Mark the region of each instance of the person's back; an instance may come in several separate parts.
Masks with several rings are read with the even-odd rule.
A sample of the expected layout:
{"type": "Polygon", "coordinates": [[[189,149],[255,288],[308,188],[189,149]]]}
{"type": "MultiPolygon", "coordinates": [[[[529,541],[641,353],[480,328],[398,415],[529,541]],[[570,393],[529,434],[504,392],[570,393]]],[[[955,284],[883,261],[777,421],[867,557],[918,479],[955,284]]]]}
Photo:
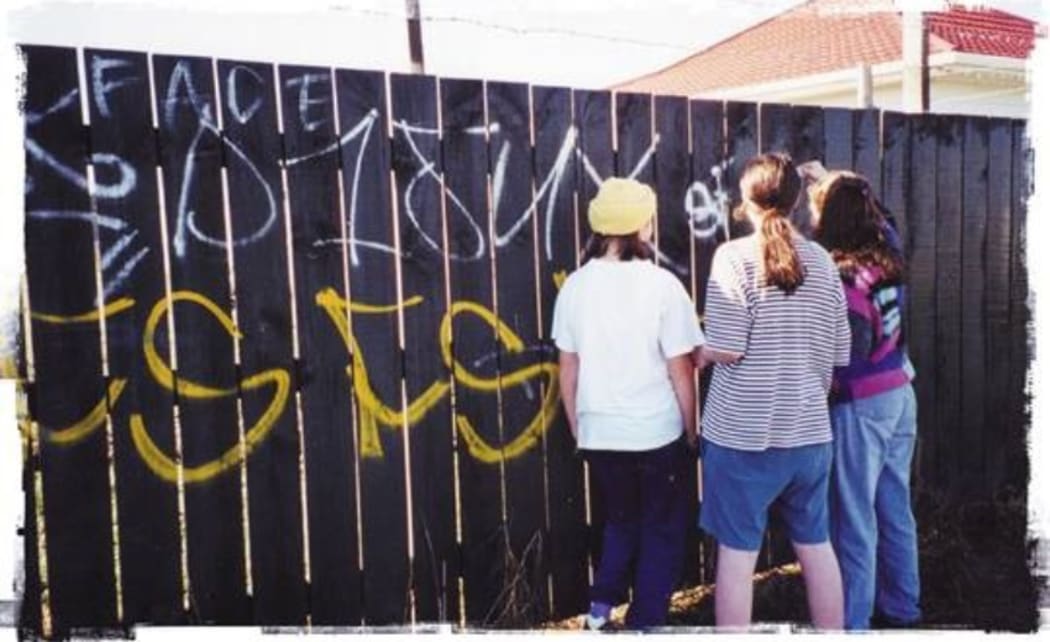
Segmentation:
{"type": "Polygon", "coordinates": [[[708,298],[706,315],[716,323],[707,325],[710,342],[746,355],[738,363],[716,366],[703,419],[704,438],[723,446],[752,451],[775,447],[783,448],[828,442],[831,438],[826,401],[837,351],[849,342],[840,319],[828,311],[843,309],[843,297],[837,270],[825,249],[798,236],[793,242],[806,275],[800,286],[790,294],[763,282],[763,260],[757,236],[753,235],[721,245],[713,265],[712,282],[719,284],[708,298]],[[720,338],[730,334],[746,341],[729,347],[720,338]],[[743,298],[743,308],[732,302],[743,298]],[[726,293],[727,284],[738,291],[726,293]]]}
{"type": "Polygon", "coordinates": [[[639,450],[656,447],[675,439],[681,432],[679,410],[666,365],[667,358],[692,350],[695,333],[684,334],[679,329],[693,324],[692,307],[680,283],[667,271],[646,260],[619,261],[596,258],[589,261],[567,279],[560,294],[555,324],[564,341],[569,341],[579,357],[579,384],[576,409],[580,420],[579,447],[639,450]]]}

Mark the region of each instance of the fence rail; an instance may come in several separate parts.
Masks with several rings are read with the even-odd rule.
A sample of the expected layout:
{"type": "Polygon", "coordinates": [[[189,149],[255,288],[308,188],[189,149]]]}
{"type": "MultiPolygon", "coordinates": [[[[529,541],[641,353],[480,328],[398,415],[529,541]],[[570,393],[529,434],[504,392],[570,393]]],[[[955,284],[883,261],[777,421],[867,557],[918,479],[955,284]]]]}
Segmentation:
{"type": "MultiPolygon", "coordinates": [[[[919,485],[950,494],[988,494],[1026,479],[1024,379],[1028,357],[1024,229],[1029,157],[1024,121],[727,102],[116,51],[25,46],[26,272],[23,378],[31,420],[25,424],[26,580],[21,624],[44,635],[140,622],[348,625],[443,621],[490,625],[523,623],[582,612],[603,516],[558,406],[556,361],[548,335],[553,300],[588,234],[584,208],[603,176],[635,176],[658,192],[658,261],[681,279],[701,310],[713,251],[721,241],[745,231],[727,215],[743,160],[766,149],[865,173],[902,224],[912,296],[908,323],[920,402],[919,485]]],[[[694,535],[683,581],[712,581],[712,541],[694,535]]],[[[781,562],[785,543],[774,533],[762,562],[781,562]]]]}

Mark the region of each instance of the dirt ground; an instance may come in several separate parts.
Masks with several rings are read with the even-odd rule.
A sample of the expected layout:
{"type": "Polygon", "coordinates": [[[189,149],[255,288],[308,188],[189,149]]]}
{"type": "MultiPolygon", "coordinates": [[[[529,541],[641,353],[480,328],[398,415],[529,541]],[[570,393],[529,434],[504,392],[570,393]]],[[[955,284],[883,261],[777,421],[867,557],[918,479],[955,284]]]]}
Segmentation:
{"type": "MultiPolygon", "coordinates": [[[[1033,632],[1038,626],[1038,584],[1029,567],[1032,545],[1027,539],[1025,498],[1006,494],[994,500],[948,505],[928,496],[919,496],[915,509],[919,527],[920,571],[925,629],[962,629],[1004,632],[1033,632]]],[[[791,564],[756,576],[753,620],[757,623],[782,623],[795,629],[807,627],[809,622],[803,583],[797,564],[791,564]]],[[[699,586],[676,593],[669,622],[672,627],[711,627],[714,623],[712,586],[699,586]]],[[[579,617],[549,626],[561,629],[580,628],[579,617]]],[[[614,610],[614,620],[622,619],[625,608],[614,610]]]]}

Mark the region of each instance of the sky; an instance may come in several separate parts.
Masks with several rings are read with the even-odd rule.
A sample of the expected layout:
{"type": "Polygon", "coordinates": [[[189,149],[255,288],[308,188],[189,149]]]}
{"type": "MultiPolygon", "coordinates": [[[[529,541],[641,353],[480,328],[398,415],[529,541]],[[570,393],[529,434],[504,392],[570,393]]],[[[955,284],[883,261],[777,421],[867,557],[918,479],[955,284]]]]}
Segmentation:
{"type": "MultiPolygon", "coordinates": [[[[0,33],[5,39],[0,54],[0,130],[0,156],[6,169],[0,176],[0,266],[0,325],[17,304],[17,285],[22,263],[21,218],[21,127],[16,105],[14,42],[68,46],[83,46],[405,72],[409,65],[403,0],[298,0],[291,2],[233,2],[229,0],[156,0],[152,2],[34,2],[7,0],[0,21],[0,33]]],[[[424,51],[427,73],[443,76],[506,80],[599,89],[663,67],[795,5],[800,0],[419,0],[423,16],[424,51]]],[[[14,560],[13,524],[19,511],[19,466],[11,381],[0,381],[0,600],[9,599],[14,560]]],[[[984,4],[1046,22],[1046,10],[1038,0],[998,0],[984,4]]],[[[1039,252],[1029,252],[1034,287],[1045,281],[1039,252]]],[[[1040,217],[1032,217],[1028,239],[1046,238],[1040,217]]],[[[1048,105],[1046,83],[1036,79],[1036,104],[1048,105]]],[[[1050,356],[1044,344],[1037,360],[1045,363],[1050,356]]],[[[909,6],[937,4],[932,0],[913,0],[909,6]]],[[[1033,382],[1038,390],[1043,378],[1036,369],[1033,382]]],[[[1042,413],[1038,395],[1033,426],[1042,413]]],[[[1037,314],[1047,306],[1050,297],[1043,296],[1037,314]]],[[[1047,60],[1045,38],[1041,45],[1042,60],[1047,60]]],[[[1036,441],[1032,451],[1046,450],[1036,441]]],[[[1040,510],[1044,520],[1050,510],[1040,510]]]]}

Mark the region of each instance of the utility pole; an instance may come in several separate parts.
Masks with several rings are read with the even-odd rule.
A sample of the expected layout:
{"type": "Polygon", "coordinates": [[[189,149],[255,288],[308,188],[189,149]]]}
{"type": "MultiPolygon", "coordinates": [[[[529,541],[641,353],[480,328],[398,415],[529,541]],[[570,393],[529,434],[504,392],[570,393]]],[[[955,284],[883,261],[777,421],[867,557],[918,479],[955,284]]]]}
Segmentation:
{"type": "Polygon", "coordinates": [[[857,107],[864,109],[868,109],[872,108],[874,104],[873,91],[873,82],[871,65],[867,63],[863,63],[857,67],[857,107]]]}
{"type": "Polygon", "coordinates": [[[914,113],[926,113],[929,109],[929,94],[928,35],[926,27],[925,17],[921,11],[905,10],[902,14],[902,56],[903,60],[902,97],[902,107],[904,111],[914,113]]]}
{"type": "Polygon", "coordinates": [[[424,74],[424,68],[423,45],[421,31],[421,15],[419,5],[419,0],[406,0],[407,24],[409,45],[411,64],[411,72],[415,74],[424,74]]]}

